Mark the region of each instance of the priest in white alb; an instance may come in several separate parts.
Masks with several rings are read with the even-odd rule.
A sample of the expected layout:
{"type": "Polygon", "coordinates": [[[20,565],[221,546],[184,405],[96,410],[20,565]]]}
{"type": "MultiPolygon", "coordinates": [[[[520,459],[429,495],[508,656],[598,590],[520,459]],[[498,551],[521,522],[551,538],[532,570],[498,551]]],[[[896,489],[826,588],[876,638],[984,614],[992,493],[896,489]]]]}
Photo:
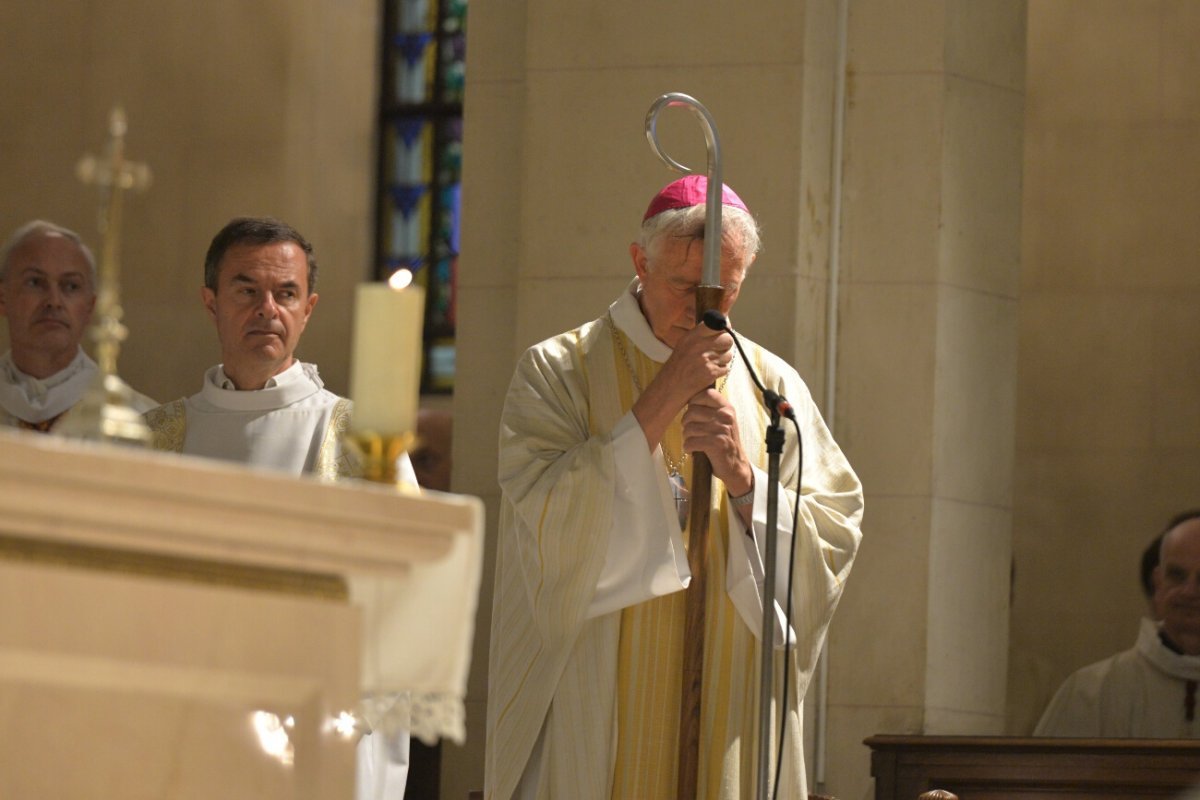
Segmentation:
{"type": "MultiPolygon", "coordinates": [[[[0,311],[6,318],[11,348],[0,358],[0,424],[42,432],[48,432],[79,401],[96,376],[99,366],[82,350],[81,341],[89,326],[96,299],[96,269],[93,255],[75,232],[45,220],[36,220],[19,227],[0,249],[0,311]]],[[[133,410],[143,413],[158,403],[133,390],[130,399],[133,410]]]]}
{"type": "Polygon", "coordinates": [[[1152,572],[1153,590],[1152,605],[1161,620],[1142,619],[1134,647],[1076,671],[1060,686],[1034,731],[1035,736],[1200,739],[1200,714],[1197,707],[1200,682],[1200,509],[1177,514],[1170,522],[1161,537],[1159,562],[1152,572]]]}
{"type": "MultiPolygon", "coordinates": [[[[149,411],[145,416],[158,449],[226,460],[297,475],[310,474],[331,480],[355,475],[354,463],[340,449],[340,437],[349,427],[352,403],[324,388],[315,365],[299,361],[293,356],[316,304],[317,264],[311,244],[289,224],[270,218],[235,218],[213,238],[205,259],[202,301],[216,328],[223,362],[206,371],[200,392],[149,411]]],[[[380,731],[365,737],[359,742],[357,792],[358,800],[398,800],[403,797],[409,765],[409,737],[403,730],[388,735],[380,731]]],[[[406,455],[397,463],[399,479],[416,487],[416,478],[406,455]]],[[[351,580],[351,597],[367,582],[351,580]]],[[[379,630],[369,619],[364,630],[379,630]]]]}
{"type": "MultiPolygon", "coordinates": [[[[783,648],[791,647],[788,707],[776,691],[774,712],[787,720],[780,797],[806,797],[800,705],[861,538],[862,488],[792,366],[747,340],[748,365],[735,352],[730,334],[697,324],[695,293],[700,280],[705,222],[706,178],[690,175],[667,186],[652,199],[630,253],[636,278],[600,318],[529,348],[516,367],[501,418],[499,472],[502,497],[490,650],[485,796],[491,800],[519,798],[590,800],[676,798],[685,588],[691,579],[686,556],[691,452],[706,453],[715,479],[710,523],[698,797],[730,799],[754,797],[763,556],[767,536],[778,537],[780,580],[767,592],[775,608],[775,675],[782,674],[783,648]],[[794,434],[789,430],[782,459],[777,530],[767,531],[766,412],[747,368],[792,402],[804,436],[803,467],[794,434]],[[785,630],[787,556],[795,551],[791,630],[785,630]],[[793,538],[793,503],[799,491],[799,516],[793,538]]],[[[758,225],[736,193],[724,186],[720,310],[729,314],[759,249],[758,225]]]]}

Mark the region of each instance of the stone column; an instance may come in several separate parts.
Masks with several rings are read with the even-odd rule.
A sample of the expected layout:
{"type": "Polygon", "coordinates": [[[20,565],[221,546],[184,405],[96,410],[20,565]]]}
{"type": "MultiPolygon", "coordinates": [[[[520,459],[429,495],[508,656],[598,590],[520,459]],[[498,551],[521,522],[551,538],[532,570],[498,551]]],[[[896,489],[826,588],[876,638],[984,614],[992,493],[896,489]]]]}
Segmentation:
{"type": "Polygon", "coordinates": [[[874,733],[980,734],[1002,732],[1007,644],[1015,403],[1026,4],[994,0],[966,3],[929,0],[902,5],[868,0],[851,4],[842,251],[843,300],[838,381],[839,438],[855,460],[868,493],[864,544],[830,636],[830,754],[828,786],[840,796],[862,797],[869,787],[868,751],[848,746],[874,733]]]}

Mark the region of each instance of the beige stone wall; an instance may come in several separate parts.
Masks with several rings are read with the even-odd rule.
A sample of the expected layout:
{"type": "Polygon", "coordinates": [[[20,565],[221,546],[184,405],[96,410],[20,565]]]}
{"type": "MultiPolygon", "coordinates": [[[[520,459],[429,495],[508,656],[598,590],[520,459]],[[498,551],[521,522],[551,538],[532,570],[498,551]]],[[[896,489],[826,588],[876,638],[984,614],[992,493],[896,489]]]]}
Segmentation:
{"type": "MultiPolygon", "coordinates": [[[[1141,550],[1176,511],[1200,506],[1200,276],[1200,54],[1200,6],[1187,0],[1073,0],[1032,0],[1029,17],[1029,88],[1026,124],[1023,261],[1021,289],[1016,500],[1013,541],[1017,575],[1012,621],[1012,644],[1028,666],[1040,666],[1052,688],[1070,671],[1132,645],[1143,605],[1137,580],[1141,550]]],[[[1011,689],[1033,693],[1029,679],[1011,689]]]]}
{"type": "MultiPolygon", "coordinates": [[[[852,5],[837,406],[838,436],[865,482],[868,504],[864,548],[831,633],[830,793],[861,799],[870,787],[863,736],[878,732],[995,730],[1002,687],[995,677],[1003,652],[1009,517],[1018,579],[1010,625],[1013,654],[1046,668],[1046,684],[1129,643],[1140,610],[1135,563],[1143,545],[1173,511],[1196,505],[1200,336],[1197,205],[1200,201],[1200,10],[1188,0],[1030,0],[1027,75],[1013,56],[1025,46],[1008,0],[896,3],[856,0],[852,5]]],[[[496,513],[495,444],[500,401],[518,353],[532,342],[598,314],[632,274],[626,251],[648,196],[670,177],[643,140],[642,119],[652,98],[665,91],[690,91],[714,112],[725,148],[726,178],[764,219],[766,246],[734,315],[741,329],[796,364],[822,403],[831,373],[825,361],[835,0],[761,5],[734,13],[726,3],[613,2],[578,4],[518,1],[471,6],[454,488],[485,498],[493,532],[496,513]]],[[[120,370],[137,388],[164,399],[191,392],[218,352],[198,300],[203,251],[215,230],[236,213],[275,213],[310,236],[323,266],[320,306],[300,354],[319,363],[332,388],[345,391],[352,287],[369,273],[377,21],[376,2],[48,2],[2,5],[0,168],[0,229],[45,215],[94,237],[95,199],[72,176],[76,159],[101,147],[107,110],[119,100],[130,115],[129,153],[155,167],[156,185],[126,205],[124,302],[131,333],[120,370]]],[[[469,744],[445,749],[444,797],[481,786],[490,565],[488,561],[468,706],[469,744]]],[[[698,125],[681,111],[663,115],[663,142],[685,162],[704,160],[698,125]]]]}
{"type": "Polygon", "coordinates": [[[830,636],[829,793],[860,798],[869,791],[869,751],[859,743],[874,733],[997,733],[1003,729],[1007,619],[1007,568],[1011,520],[1019,259],[1021,128],[1024,85],[1024,4],[1011,2],[926,2],[901,4],[855,0],[850,6],[843,263],[846,304],[841,326],[844,356],[838,362],[840,439],[853,453],[868,496],[863,547],[830,636]]]}
{"type": "Polygon", "coordinates": [[[0,186],[0,229],[4,235],[29,218],[46,217],[78,230],[95,247],[97,196],[76,180],[73,167],[82,154],[102,151],[110,107],[122,104],[129,119],[128,155],[151,164],[156,179],[148,194],[127,198],[123,231],[122,290],[130,336],[119,362],[120,373],[139,390],[165,401],[197,390],[203,370],[220,360],[215,335],[199,301],[204,253],[213,234],[234,215],[275,215],[295,225],[314,245],[322,271],[318,289],[321,299],[298,355],[319,364],[330,389],[347,391],[352,287],[370,274],[378,4],[374,1],[267,0],[166,3],[144,0],[105,2],[49,1],[0,5],[0,30],[4,31],[0,76],[0,186]]]}

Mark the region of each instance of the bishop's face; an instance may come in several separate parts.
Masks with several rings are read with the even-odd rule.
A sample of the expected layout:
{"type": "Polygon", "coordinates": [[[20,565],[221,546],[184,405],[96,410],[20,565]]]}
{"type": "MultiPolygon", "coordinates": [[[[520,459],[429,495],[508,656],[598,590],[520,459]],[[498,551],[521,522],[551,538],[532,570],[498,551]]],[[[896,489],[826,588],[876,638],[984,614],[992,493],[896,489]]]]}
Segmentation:
{"type": "Polygon", "coordinates": [[[1163,541],[1161,562],[1155,573],[1155,605],[1162,617],[1164,631],[1187,655],[1200,655],[1200,518],[1185,521],[1170,531],[1163,541]]]}
{"type": "MultiPolygon", "coordinates": [[[[704,241],[698,238],[662,235],[651,252],[633,243],[630,251],[642,288],[639,300],[642,312],[656,337],[673,349],[684,334],[696,326],[696,290],[701,283],[704,241]]],[[[727,242],[722,249],[720,277],[723,294],[717,310],[727,315],[735,302],[751,260],[745,257],[727,242]]]]}
{"type": "Polygon", "coordinates": [[[45,378],[66,367],[76,355],[82,337],[90,321],[96,298],[89,263],[76,243],[61,234],[47,232],[29,236],[10,252],[7,269],[0,285],[0,310],[8,319],[11,346],[14,360],[21,370],[38,378],[45,378]]]}
{"type": "Polygon", "coordinates": [[[203,301],[216,326],[225,372],[239,389],[260,389],[269,378],[291,367],[294,352],[318,298],[317,294],[309,292],[307,280],[308,265],[304,251],[293,241],[231,245],[218,265],[216,292],[205,287],[202,291],[203,301]]]}

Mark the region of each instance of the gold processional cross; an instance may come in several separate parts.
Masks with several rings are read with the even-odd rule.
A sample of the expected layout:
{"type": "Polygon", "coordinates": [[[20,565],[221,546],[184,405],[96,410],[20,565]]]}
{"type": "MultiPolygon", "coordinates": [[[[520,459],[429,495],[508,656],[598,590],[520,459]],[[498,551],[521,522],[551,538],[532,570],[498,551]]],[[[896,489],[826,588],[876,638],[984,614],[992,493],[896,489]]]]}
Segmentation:
{"type": "Polygon", "coordinates": [[[149,446],[152,435],[139,413],[132,406],[133,390],[117,376],[116,367],[121,342],[128,336],[128,329],[120,322],[123,315],[119,295],[119,249],[122,195],[125,190],[141,191],[149,187],[152,177],[147,164],[127,161],[124,152],[124,141],[127,125],[124,111],[118,107],[110,113],[106,151],[102,158],[86,155],[78,163],[76,172],[82,183],[99,187],[101,195],[98,226],[103,241],[98,273],[97,301],[89,333],[94,342],[98,373],[81,399],[56,427],[56,432],[69,437],[149,446]]]}

